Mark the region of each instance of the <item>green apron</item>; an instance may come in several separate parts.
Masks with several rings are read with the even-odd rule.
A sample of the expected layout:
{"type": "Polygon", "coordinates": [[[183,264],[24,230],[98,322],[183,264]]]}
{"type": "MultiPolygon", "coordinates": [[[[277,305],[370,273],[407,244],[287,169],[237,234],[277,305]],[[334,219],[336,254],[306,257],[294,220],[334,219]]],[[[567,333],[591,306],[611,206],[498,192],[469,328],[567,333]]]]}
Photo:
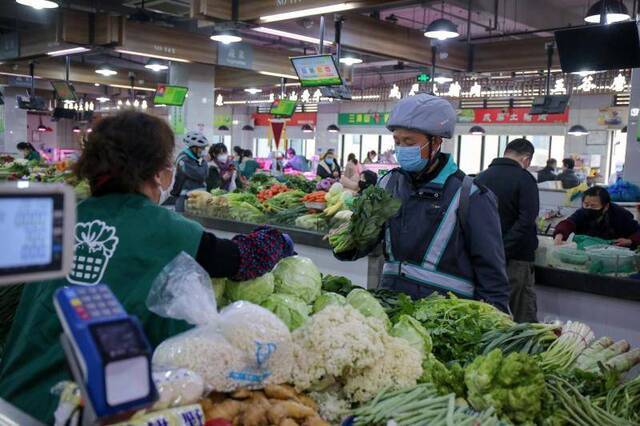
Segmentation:
{"type": "Polygon", "coordinates": [[[58,381],[70,379],[59,339],[62,330],[52,302],[53,293],[59,287],[72,284],[81,285],[108,284],[127,312],[139,318],[153,347],[165,339],[189,328],[186,322],[162,318],[147,310],[145,303],[150,286],[163,267],[182,251],[195,258],[203,231],[200,225],[154,203],[141,194],[113,194],[90,198],[78,205],[78,217],[75,232],[74,267],[67,279],[30,284],[25,286],[0,366],[0,396],[29,414],[49,424],[53,422],[52,416],[58,401],[49,391],[58,381]]]}
{"type": "Polygon", "coordinates": [[[36,151],[30,151],[28,155],[27,155],[25,159],[29,161],[41,161],[41,157],[39,153],[36,151]]]}

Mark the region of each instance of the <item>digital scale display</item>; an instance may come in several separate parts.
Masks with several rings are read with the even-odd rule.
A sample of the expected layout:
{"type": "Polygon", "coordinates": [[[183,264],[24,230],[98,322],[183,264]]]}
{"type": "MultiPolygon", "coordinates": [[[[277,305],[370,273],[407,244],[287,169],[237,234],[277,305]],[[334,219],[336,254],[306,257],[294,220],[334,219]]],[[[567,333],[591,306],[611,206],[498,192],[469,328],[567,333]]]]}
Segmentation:
{"type": "Polygon", "coordinates": [[[16,195],[0,196],[0,233],[4,242],[0,251],[0,276],[27,270],[34,271],[45,271],[60,268],[62,257],[62,250],[63,236],[62,227],[63,216],[60,210],[62,205],[62,196],[16,195]]]}

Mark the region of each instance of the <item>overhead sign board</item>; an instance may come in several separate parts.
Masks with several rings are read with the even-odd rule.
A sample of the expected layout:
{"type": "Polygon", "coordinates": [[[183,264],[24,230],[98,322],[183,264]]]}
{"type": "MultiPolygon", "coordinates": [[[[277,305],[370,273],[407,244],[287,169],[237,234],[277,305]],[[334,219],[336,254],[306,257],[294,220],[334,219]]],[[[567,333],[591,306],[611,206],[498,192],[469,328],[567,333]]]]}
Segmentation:
{"type": "Polygon", "coordinates": [[[338,113],[338,126],[385,126],[388,121],[390,113],[388,112],[376,112],[372,113],[338,113]]]}
{"type": "Polygon", "coordinates": [[[567,108],[563,114],[545,114],[533,115],[529,114],[529,108],[482,108],[474,110],[474,123],[483,124],[550,124],[567,123],[569,118],[569,109],[567,108]]]}
{"type": "Polygon", "coordinates": [[[253,65],[253,48],[250,44],[244,43],[234,43],[230,44],[219,44],[218,49],[218,65],[227,66],[237,68],[247,69],[251,70],[253,65]]]}
{"type": "Polygon", "coordinates": [[[420,73],[422,74],[418,74],[416,80],[420,83],[427,83],[432,80],[430,75],[425,73],[420,73]]]}
{"type": "Polygon", "coordinates": [[[18,32],[9,32],[11,33],[1,34],[0,37],[0,60],[4,60],[16,58],[20,56],[19,36],[18,32]]]}

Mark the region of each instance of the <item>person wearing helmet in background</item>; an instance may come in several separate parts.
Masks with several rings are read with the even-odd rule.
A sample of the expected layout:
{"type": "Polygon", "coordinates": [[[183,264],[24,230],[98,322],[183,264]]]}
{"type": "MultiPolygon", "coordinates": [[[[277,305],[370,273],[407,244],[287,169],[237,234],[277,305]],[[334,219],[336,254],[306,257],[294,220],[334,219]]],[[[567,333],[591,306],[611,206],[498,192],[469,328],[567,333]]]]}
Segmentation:
{"type": "MultiPolygon", "coordinates": [[[[425,297],[435,292],[445,294],[450,292],[459,297],[481,300],[509,313],[509,287],[496,198],[488,189],[476,184],[459,169],[451,155],[440,152],[444,138],[452,138],[456,121],[456,112],[446,99],[422,93],[398,102],[391,113],[386,127],[393,132],[396,156],[400,166],[386,174],[377,184],[403,202],[399,212],[386,223],[380,237],[383,241],[385,260],[381,283],[381,287],[406,293],[415,298],[425,297]]],[[[372,249],[338,255],[339,259],[350,260],[367,255],[374,247],[372,249]]]]}
{"type": "Polygon", "coordinates": [[[175,210],[178,212],[184,212],[188,192],[198,189],[205,189],[208,172],[208,163],[203,159],[205,149],[209,143],[206,137],[201,132],[189,131],[183,139],[185,147],[176,158],[176,168],[175,179],[171,193],[176,199],[175,210]]]}

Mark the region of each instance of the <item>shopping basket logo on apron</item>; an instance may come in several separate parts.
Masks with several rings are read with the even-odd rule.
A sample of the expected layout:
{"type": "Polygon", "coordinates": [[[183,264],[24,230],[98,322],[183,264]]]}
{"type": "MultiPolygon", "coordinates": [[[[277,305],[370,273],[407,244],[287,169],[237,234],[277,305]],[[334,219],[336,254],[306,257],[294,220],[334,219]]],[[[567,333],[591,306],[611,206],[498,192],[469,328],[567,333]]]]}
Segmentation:
{"type": "Polygon", "coordinates": [[[108,225],[104,222],[99,220],[95,220],[91,222],[77,223],[75,227],[75,237],[74,256],[72,269],[67,278],[69,282],[80,285],[94,285],[100,283],[103,277],[109,262],[115,251],[120,239],[116,235],[116,228],[108,225]]]}

